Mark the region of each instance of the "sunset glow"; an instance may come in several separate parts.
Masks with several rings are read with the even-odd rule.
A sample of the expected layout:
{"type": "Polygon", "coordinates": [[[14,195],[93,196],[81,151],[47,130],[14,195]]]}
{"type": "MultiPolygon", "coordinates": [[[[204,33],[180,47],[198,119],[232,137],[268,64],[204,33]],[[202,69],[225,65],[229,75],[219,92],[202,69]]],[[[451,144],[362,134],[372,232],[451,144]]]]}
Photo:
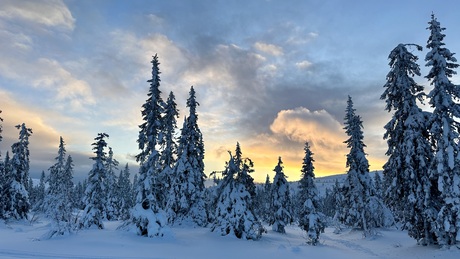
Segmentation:
{"type": "MultiPolygon", "coordinates": [[[[34,132],[30,139],[31,176],[36,178],[51,165],[56,154],[60,135],[65,139],[68,153],[74,157],[76,181],[85,178],[91,165],[91,143],[100,131],[110,135],[108,141],[121,165],[129,163],[135,173],[138,167],[134,157],[139,151],[137,146],[138,126],[142,121],[139,110],[146,99],[151,69],[150,58],[157,53],[160,61],[162,99],[173,90],[180,112],[179,129],[186,113],[185,103],[191,84],[197,93],[199,124],[204,137],[206,174],[223,169],[228,158],[227,151],[234,151],[236,142],[240,143],[244,155],[255,162],[254,179],[262,183],[268,173],[273,178],[273,169],[281,155],[289,182],[299,179],[305,141],[309,142],[315,159],[316,177],[346,172],[345,161],[347,152],[343,122],[347,96],[352,95],[358,115],[362,116],[364,127],[364,140],[371,170],[380,170],[387,159],[383,127],[390,118],[380,98],[389,68],[387,58],[389,51],[401,42],[425,45],[429,34],[425,27],[432,11],[449,31],[446,41],[453,52],[460,52],[460,34],[457,28],[458,16],[452,7],[437,5],[435,1],[360,1],[192,1],[63,1],[59,0],[27,1],[2,0],[0,11],[0,92],[4,140],[0,145],[2,158],[17,138],[18,131],[13,126],[24,122],[34,132]]],[[[424,52],[417,53],[424,74],[424,52]]],[[[425,79],[421,77],[416,80],[429,89],[425,79]]],[[[460,83],[457,75],[452,78],[453,83],[460,83]]],[[[449,1],[451,6],[458,6],[457,1],[449,1]]]]}

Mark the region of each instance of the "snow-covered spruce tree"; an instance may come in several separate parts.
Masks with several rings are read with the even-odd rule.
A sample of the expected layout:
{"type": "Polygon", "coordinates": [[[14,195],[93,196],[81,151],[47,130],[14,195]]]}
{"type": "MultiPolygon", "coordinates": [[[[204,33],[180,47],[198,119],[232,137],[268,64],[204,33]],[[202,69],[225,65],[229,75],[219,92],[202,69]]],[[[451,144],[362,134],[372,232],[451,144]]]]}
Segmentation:
{"type": "Polygon", "coordinates": [[[60,137],[60,142],[58,151],[58,155],[55,159],[56,163],[49,168],[50,176],[49,187],[46,194],[46,213],[49,218],[51,218],[51,228],[49,232],[45,234],[44,238],[50,238],[59,235],[65,235],[71,233],[74,228],[74,220],[72,212],[73,211],[72,202],[72,192],[73,188],[72,177],[72,158],[66,160],[65,155],[66,155],[65,144],[62,137],[60,137]]]}
{"type": "Polygon", "coordinates": [[[332,222],[335,228],[334,233],[339,234],[342,230],[343,226],[341,217],[342,213],[343,205],[345,203],[345,199],[343,189],[343,184],[339,183],[338,179],[336,179],[333,186],[332,191],[333,199],[334,203],[333,205],[335,210],[332,218],[332,222]]]}
{"type": "Polygon", "coordinates": [[[12,145],[12,150],[13,156],[11,160],[11,175],[9,187],[9,199],[10,204],[8,213],[10,217],[17,219],[27,219],[27,214],[30,209],[29,199],[27,189],[29,174],[29,151],[28,147],[29,143],[29,138],[32,133],[32,129],[26,127],[24,123],[15,127],[19,130],[19,141],[12,145]]]}
{"type": "Polygon", "coordinates": [[[64,140],[61,136],[58,149],[58,155],[55,159],[56,163],[51,166],[48,170],[50,174],[48,181],[48,188],[46,189],[46,193],[44,203],[44,213],[51,217],[54,214],[57,203],[59,203],[58,199],[63,198],[59,196],[59,192],[63,189],[60,187],[62,179],[64,168],[65,166],[66,152],[64,140]]]}
{"type": "Polygon", "coordinates": [[[73,159],[71,155],[68,155],[66,161],[63,174],[63,186],[69,190],[68,194],[68,204],[70,200],[72,210],[74,208],[75,208],[76,199],[75,194],[75,186],[73,182],[74,166],[73,159]]]}
{"type": "Polygon", "coordinates": [[[271,213],[270,210],[272,197],[271,199],[271,192],[272,184],[271,184],[269,175],[267,173],[265,184],[264,182],[263,189],[263,193],[262,208],[262,212],[261,219],[262,221],[267,223],[270,222],[271,213]]]}
{"type": "Polygon", "coordinates": [[[284,173],[283,168],[281,157],[279,157],[277,166],[274,169],[275,174],[271,190],[271,201],[270,208],[271,214],[270,218],[269,225],[272,225],[272,230],[281,233],[285,233],[285,226],[292,223],[293,219],[291,209],[291,204],[289,186],[284,173]]]}
{"type": "Polygon", "coordinates": [[[175,141],[175,134],[177,127],[177,119],[179,115],[176,103],[175,102],[175,97],[173,92],[170,92],[169,96],[164,107],[164,114],[162,118],[162,132],[160,142],[160,146],[162,151],[160,158],[160,168],[159,181],[162,182],[162,188],[161,193],[163,194],[161,198],[161,205],[163,209],[166,205],[168,192],[171,186],[173,171],[174,166],[176,162],[177,152],[178,147],[175,141]]]}
{"type": "Polygon", "coordinates": [[[269,208],[270,210],[270,203],[271,185],[269,175],[267,174],[265,183],[262,185],[258,185],[256,189],[255,203],[255,212],[259,219],[264,222],[269,222],[270,213],[269,208]]]}
{"type": "Polygon", "coordinates": [[[253,204],[251,195],[247,189],[245,183],[237,179],[245,179],[241,176],[248,174],[252,169],[252,161],[245,159],[237,158],[237,156],[232,156],[230,152],[230,158],[223,173],[223,178],[217,187],[217,197],[214,215],[214,221],[211,227],[211,231],[217,231],[223,236],[231,234],[236,236],[237,238],[259,240],[264,230],[262,225],[255,214],[252,205],[253,204]]]}
{"type": "Polygon", "coordinates": [[[237,165],[241,170],[239,174],[237,176],[236,181],[245,185],[246,189],[250,194],[251,195],[251,199],[254,200],[256,193],[256,187],[254,183],[254,180],[250,174],[250,173],[254,172],[253,167],[253,163],[251,159],[242,157],[242,153],[241,148],[239,143],[237,141],[235,153],[235,157],[237,165]]]}
{"type": "Polygon", "coordinates": [[[383,199],[383,182],[381,177],[379,173],[377,172],[376,172],[373,178],[374,191],[375,193],[374,195],[380,199],[383,199]]]}
{"type": "Polygon", "coordinates": [[[198,116],[195,110],[199,104],[196,102],[195,91],[192,85],[187,102],[187,107],[189,107],[189,116],[185,118],[179,141],[178,152],[178,159],[174,167],[172,181],[167,203],[168,221],[172,224],[190,224],[204,227],[207,223],[207,215],[205,203],[205,190],[204,181],[206,177],[204,173],[204,146],[201,132],[197,124],[198,116]]]}
{"type": "Polygon", "coordinates": [[[163,111],[161,95],[159,88],[160,84],[158,56],[156,54],[152,60],[152,78],[149,80],[150,86],[148,94],[148,98],[142,106],[141,114],[144,121],[139,127],[138,146],[141,152],[136,156],[136,160],[140,163],[138,182],[135,186],[136,188],[136,201],[131,213],[130,223],[134,224],[138,235],[151,237],[164,235],[164,228],[167,223],[166,217],[164,212],[161,208],[161,193],[162,188],[158,178],[160,168],[160,155],[157,148],[160,142],[161,122],[161,115],[163,111]]]}
{"type": "Polygon", "coordinates": [[[429,23],[430,36],[426,46],[430,50],[425,57],[426,66],[431,67],[430,71],[426,77],[430,82],[433,88],[428,95],[430,107],[434,108],[430,122],[430,133],[435,153],[429,172],[431,179],[437,179],[437,188],[441,193],[442,203],[434,226],[438,244],[442,246],[455,244],[458,231],[460,227],[460,172],[459,131],[460,125],[458,121],[460,117],[460,87],[452,83],[449,78],[456,73],[453,69],[459,66],[455,57],[444,45],[443,40],[445,36],[442,32],[446,28],[442,28],[433,14],[429,23]]]}
{"type": "Polygon", "coordinates": [[[133,204],[135,204],[136,203],[137,191],[139,183],[138,177],[138,173],[135,173],[133,177],[132,188],[133,204]]]}
{"type": "Polygon", "coordinates": [[[109,137],[109,135],[105,133],[98,133],[98,136],[94,140],[96,141],[92,144],[95,156],[90,158],[94,161],[92,170],[89,173],[87,187],[85,191],[85,195],[83,199],[85,204],[85,207],[79,223],[79,228],[89,228],[93,226],[101,229],[105,228],[102,221],[106,218],[106,192],[104,183],[106,175],[106,167],[107,155],[104,150],[107,146],[105,139],[109,137]]]}
{"type": "Polygon", "coordinates": [[[389,112],[394,111],[392,118],[385,126],[386,132],[383,139],[387,139],[388,147],[386,154],[389,158],[383,167],[385,185],[384,195],[386,203],[393,212],[403,229],[408,230],[409,235],[414,238],[421,244],[433,244],[433,230],[430,222],[435,221],[437,210],[434,205],[438,203],[439,198],[437,192],[433,192],[428,170],[433,155],[426,123],[429,118],[430,114],[421,110],[417,104],[417,100],[422,101],[424,96],[422,87],[414,81],[413,76],[420,75],[420,69],[416,62],[418,58],[408,50],[406,46],[414,46],[421,50],[421,46],[410,44],[400,44],[390,52],[389,59],[391,69],[387,76],[387,82],[384,86],[385,90],[381,97],[386,103],[385,109],[389,112]]]}
{"type": "Polygon", "coordinates": [[[27,184],[28,188],[27,191],[29,195],[29,203],[31,204],[31,208],[33,204],[34,204],[35,200],[35,195],[33,183],[33,180],[30,176],[28,180],[28,186],[27,184]]]}
{"type": "MultiPolygon", "coordinates": [[[[6,192],[6,188],[7,190],[5,183],[7,183],[8,182],[6,178],[5,166],[4,162],[1,158],[1,152],[0,154],[0,197],[2,197],[0,200],[0,219],[4,218],[4,213],[6,198],[7,197],[6,192]]],[[[1,142],[3,138],[2,134],[3,130],[3,126],[1,122],[3,122],[3,118],[0,117],[0,142],[1,142]]],[[[2,112],[0,109],[0,113],[2,112]]]]}
{"type": "MultiPolygon", "coordinates": [[[[3,126],[2,121],[3,123],[3,119],[4,118],[0,117],[0,143],[3,139],[3,135],[2,137],[3,130],[3,126]]],[[[0,110],[0,113],[2,113],[2,110],[0,110]]]]}
{"type": "Polygon", "coordinates": [[[134,203],[134,201],[132,193],[132,186],[129,177],[130,177],[130,173],[128,163],[127,163],[124,168],[120,173],[118,179],[118,199],[119,217],[121,220],[125,220],[129,219],[129,210],[133,207],[134,203]]]}
{"type": "Polygon", "coordinates": [[[212,181],[213,184],[207,187],[205,191],[205,199],[206,209],[208,212],[208,223],[212,223],[215,221],[214,214],[216,210],[217,206],[218,187],[219,187],[222,180],[223,179],[224,171],[212,171],[209,176],[209,178],[213,180],[212,181]],[[221,176],[216,176],[219,174],[221,176]]]}
{"type": "Polygon", "coordinates": [[[74,209],[80,210],[84,209],[83,201],[82,201],[84,194],[84,190],[86,189],[83,189],[82,181],[80,181],[75,184],[74,185],[73,195],[72,199],[73,205],[72,205],[74,209]]]}
{"type": "Polygon", "coordinates": [[[46,180],[45,173],[43,170],[42,172],[38,186],[35,188],[36,198],[35,202],[32,207],[33,209],[34,210],[40,212],[44,212],[44,202],[46,194],[46,190],[45,188],[46,180]]]}
{"type": "Polygon", "coordinates": [[[324,219],[324,215],[317,210],[320,208],[320,200],[318,196],[318,191],[314,182],[315,174],[314,176],[313,154],[310,149],[308,142],[306,142],[304,150],[305,150],[305,156],[303,160],[301,173],[302,173],[299,183],[299,193],[298,198],[300,199],[301,205],[299,220],[299,225],[303,230],[307,232],[307,243],[313,245],[318,245],[320,233],[324,232],[325,224],[324,219]]]}
{"type": "Polygon", "coordinates": [[[118,168],[119,163],[113,156],[113,151],[110,146],[106,163],[106,176],[104,182],[106,192],[106,214],[107,220],[117,220],[119,215],[118,216],[119,211],[118,202],[119,197],[118,196],[118,187],[115,172],[118,168]]]}
{"type": "MultiPolygon", "coordinates": [[[[343,204],[344,200],[342,189],[342,185],[344,184],[340,184],[338,179],[335,179],[333,189],[332,187],[332,191],[334,196],[334,205],[337,211],[336,212],[341,209],[343,204]]],[[[338,215],[334,215],[335,218],[338,215]]],[[[334,213],[336,214],[338,213],[334,213]]]]}
{"type": "Polygon", "coordinates": [[[0,164],[2,165],[1,169],[3,181],[0,184],[2,187],[2,192],[0,193],[2,198],[0,200],[0,218],[2,219],[6,219],[10,218],[11,196],[10,188],[12,180],[12,174],[11,163],[10,158],[8,150],[5,156],[5,160],[0,164]]]}
{"type": "Polygon", "coordinates": [[[79,182],[76,187],[75,190],[75,203],[74,207],[80,210],[83,210],[85,207],[84,201],[85,191],[87,187],[87,179],[85,178],[84,180],[79,182]]]}
{"type": "Polygon", "coordinates": [[[351,97],[348,97],[345,120],[345,126],[346,134],[350,137],[344,142],[350,150],[348,155],[346,165],[348,169],[347,175],[342,188],[344,199],[340,213],[339,218],[342,223],[354,228],[362,229],[366,237],[373,234],[374,228],[389,224],[391,216],[382,201],[373,195],[374,191],[369,173],[369,166],[364,149],[362,125],[361,117],[355,114],[351,97]]]}
{"type": "Polygon", "coordinates": [[[321,211],[326,217],[326,220],[332,219],[334,217],[336,208],[335,205],[335,198],[334,187],[330,188],[326,188],[325,194],[322,200],[321,211]]]}

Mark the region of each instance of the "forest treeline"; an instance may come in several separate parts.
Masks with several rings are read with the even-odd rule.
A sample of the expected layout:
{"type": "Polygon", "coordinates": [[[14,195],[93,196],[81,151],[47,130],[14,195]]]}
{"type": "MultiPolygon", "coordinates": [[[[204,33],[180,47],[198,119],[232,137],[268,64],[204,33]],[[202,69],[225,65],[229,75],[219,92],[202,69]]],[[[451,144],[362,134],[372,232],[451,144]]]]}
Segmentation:
{"type": "MultiPolygon", "coordinates": [[[[169,227],[180,225],[199,227],[209,227],[211,231],[244,239],[259,240],[266,231],[264,226],[269,225],[273,231],[284,233],[287,225],[296,224],[305,231],[308,244],[317,245],[325,227],[332,226],[338,231],[348,227],[362,230],[365,236],[375,235],[378,228],[395,226],[405,231],[421,245],[450,246],[456,244],[460,223],[460,148],[459,144],[460,88],[450,81],[458,65],[453,53],[445,47],[443,29],[433,13],[427,29],[430,33],[426,47],[425,65],[431,69],[425,77],[433,88],[428,94],[413,77],[422,76],[415,51],[421,51],[422,47],[416,44],[399,44],[389,53],[390,68],[381,98],[386,104],[385,109],[393,115],[385,127],[388,160],[383,167],[383,176],[377,173],[373,179],[369,174],[369,164],[366,156],[362,120],[353,106],[353,99],[348,96],[344,119],[344,129],[348,137],[344,142],[349,150],[346,160],[347,175],[343,182],[338,182],[321,197],[314,183],[314,155],[308,142],[305,142],[303,160],[298,188],[294,188],[287,182],[281,156],[274,169],[275,175],[271,183],[268,174],[265,184],[256,185],[251,175],[254,171],[252,160],[244,156],[239,142],[233,152],[229,151],[228,159],[220,176],[214,175],[214,186],[205,188],[204,157],[205,153],[203,137],[198,124],[198,105],[195,90],[191,86],[186,104],[188,113],[176,139],[178,111],[174,93],[170,92],[165,102],[162,98],[158,55],[153,56],[151,79],[146,101],[141,107],[142,120],[137,141],[139,152],[136,159],[141,167],[131,183],[128,163],[122,169],[107,143],[108,133],[98,133],[93,144],[93,166],[84,182],[74,184],[72,179],[74,164],[71,156],[67,155],[64,140],[61,136],[55,163],[48,170],[48,174],[42,172],[39,185],[34,186],[29,175],[29,140],[33,131],[24,124],[18,125],[19,139],[6,154],[0,161],[0,218],[6,221],[28,219],[32,222],[35,215],[43,215],[52,221],[47,238],[89,228],[104,229],[104,220],[119,220],[123,222],[119,229],[130,229],[143,236],[163,236],[169,227]],[[432,111],[424,111],[419,106],[420,102],[428,103],[432,111]]],[[[0,141],[2,129],[0,124],[0,141]]]]}

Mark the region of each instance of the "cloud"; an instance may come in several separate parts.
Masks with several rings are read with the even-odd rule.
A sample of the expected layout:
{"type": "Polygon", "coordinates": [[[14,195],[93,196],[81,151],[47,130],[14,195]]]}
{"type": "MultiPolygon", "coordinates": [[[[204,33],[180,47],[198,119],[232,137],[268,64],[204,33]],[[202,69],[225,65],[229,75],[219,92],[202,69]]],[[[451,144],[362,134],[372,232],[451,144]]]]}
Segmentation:
{"type": "MultiPolygon", "coordinates": [[[[164,98],[172,89],[176,96],[176,101],[181,114],[178,124],[179,129],[182,125],[182,118],[187,112],[185,101],[188,97],[189,86],[194,85],[200,107],[198,107],[200,127],[206,139],[207,157],[207,170],[212,167],[211,160],[222,152],[222,146],[232,149],[237,140],[235,136],[245,132],[249,125],[244,124],[246,118],[254,118],[267,105],[266,90],[268,83],[276,74],[277,69],[276,65],[268,63],[266,59],[259,54],[235,44],[218,44],[209,47],[207,54],[199,55],[187,50],[167,36],[159,33],[140,36],[124,30],[116,30],[109,33],[110,39],[106,46],[105,55],[88,58],[84,63],[92,68],[89,73],[94,74],[84,79],[92,85],[100,85],[106,87],[94,88],[94,95],[101,95],[113,101],[120,99],[123,105],[108,107],[102,120],[102,124],[110,129],[137,132],[137,126],[140,122],[140,115],[139,110],[146,97],[148,86],[146,82],[149,78],[151,71],[151,56],[157,53],[159,57],[161,76],[161,89],[164,98]],[[117,81],[118,85],[110,84],[111,81],[117,81]]],[[[215,170],[221,170],[222,163],[217,162],[215,170]]],[[[134,144],[136,135],[131,137],[134,144]]]]}
{"type": "MultiPolygon", "coordinates": [[[[0,90],[0,98],[2,101],[1,111],[2,110],[1,116],[4,120],[2,124],[4,130],[2,134],[4,138],[1,144],[0,148],[3,158],[8,150],[11,157],[11,145],[18,141],[18,131],[14,126],[23,123],[33,131],[29,144],[31,169],[30,172],[32,177],[39,178],[41,171],[46,170],[52,165],[56,156],[59,143],[59,136],[63,136],[67,144],[67,151],[71,152],[77,156],[77,152],[73,152],[73,147],[78,145],[86,139],[91,140],[77,129],[79,123],[76,119],[65,117],[55,112],[31,106],[27,103],[21,102],[21,99],[4,90],[0,90]],[[56,125],[50,122],[55,119],[62,124],[67,125],[68,129],[63,131],[57,129],[56,125]]],[[[87,168],[90,162],[86,153],[86,160],[80,160],[75,169],[76,171],[81,172],[81,168],[87,168]]],[[[88,150],[91,150],[88,144],[88,150]]]]}
{"type": "MultiPolygon", "coordinates": [[[[316,171],[317,176],[345,172],[345,155],[347,151],[346,145],[343,142],[346,138],[342,125],[331,115],[326,110],[311,111],[303,107],[279,111],[269,127],[268,132],[254,135],[244,136],[240,135],[240,139],[221,138],[220,144],[215,146],[206,141],[208,150],[212,149],[213,153],[207,153],[207,159],[214,161],[218,160],[225,160],[226,157],[221,155],[227,150],[234,151],[236,142],[239,141],[242,149],[243,155],[252,159],[255,165],[255,172],[253,176],[257,182],[263,182],[267,174],[273,176],[273,169],[276,165],[278,156],[282,157],[285,168],[285,173],[290,177],[289,181],[297,181],[300,177],[300,171],[302,160],[304,156],[304,143],[308,141],[314,154],[316,171]]],[[[222,170],[224,165],[224,161],[216,167],[212,166],[213,170],[222,170]]]]}
{"type": "Polygon", "coordinates": [[[75,20],[66,5],[61,0],[24,0],[20,1],[12,0],[4,0],[2,3],[2,7],[0,10],[0,17],[5,19],[16,20],[38,24],[50,27],[57,27],[66,30],[73,30],[75,26],[75,20]]]}
{"type": "Polygon", "coordinates": [[[160,26],[158,27],[164,26],[165,22],[165,20],[159,16],[154,14],[148,14],[147,16],[148,20],[152,23],[153,26],[160,26]]]}
{"type": "MultiPolygon", "coordinates": [[[[148,85],[146,82],[149,78],[151,74],[151,64],[152,56],[158,54],[160,64],[160,68],[162,83],[172,87],[178,87],[174,85],[180,77],[184,70],[189,68],[190,63],[190,59],[187,52],[165,35],[157,33],[140,37],[132,32],[116,29],[109,34],[110,39],[102,52],[102,55],[89,60],[90,63],[95,65],[95,69],[92,76],[93,79],[104,80],[101,83],[109,81],[115,81],[122,84],[119,88],[134,90],[132,86],[139,86],[145,89],[148,85]]],[[[107,90],[107,94],[112,95],[115,93],[109,86],[101,89],[107,90]]]]}
{"type": "Polygon", "coordinates": [[[3,40],[0,42],[0,46],[3,50],[7,49],[18,53],[24,53],[30,51],[32,47],[33,41],[31,37],[23,33],[19,32],[12,32],[8,30],[0,28],[0,38],[3,40]]]}
{"type": "Polygon", "coordinates": [[[273,56],[282,56],[283,54],[283,50],[281,47],[271,44],[269,44],[261,42],[257,42],[254,44],[254,48],[259,51],[266,53],[273,56]]]}
{"type": "Polygon", "coordinates": [[[41,57],[37,60],[25,60],[18,58],[14,59],[6,58],[0,62],[0,75],[2,74],[7,78],[13,79],[26,87],[31,86],[37,90],[30,89],[28,93],[40,91],[45,91],[52,95],[52,99],[47,101],[46,105],[52,105],[55,107],[69,108],[73,111],[82,111],[87,109],[86,105],[94,105],[96,100],[92,92],[91,86],[86,82],[77,78],[69,71],[62,66],[58,61],[41,57]]]}
{"type": "Polygon", "coordinates": [[[85,106],[95,104],[95,99],[92,93],[91,86],[86,82],[78,78],[60,62],[56,59],[47,57],[45,52],[41,52],[38,45],[48,46],[52,49],[54,39],[52,35],[47,33],[42,33],[38,27],[47,29],[62,28],[66,31],[74,30],[75,21],[69,10],[62,1],[7,1],[2,2],[0,13],[0,54],[2,58],[0,62],[0,76],[4,79],[12,80],[13,84],[5,84],[6,89],[12,87],[21,89],[28,97],[45,93],[47,101],[43,104],[57,108],[65,108],[73,111],[86,109],[85,106]]]}
{"type": "Polygon", "coordinates": [[[71,105],[70,107],[75,110],[83,110],[85,105],[91,105],[96,103],[95,99],[92,93],[92,90],[88,83],[82,80],[75,78],[69,71],[65,69],[55,60],[40,58],[35,66],[37,70],[34,78],[32,84],[35,87],[41,87],[49,89],[57,89],[55,97],[57,101],[64,102],[70,101],[71,105]]]}
{"type": "Polygon", "coordinates": [[[41,132],[45,133],[45,137],[40,144],[44,146],[48,146],[50,140],[54,138],[58,135],[57,131],[46,123],[44,119],[45,116],[40,111],[36,109],[32,109],[26,104],[16,100],[20,98],[12,96],[8,91],[0,90],[0,98],[2,101],[2,105],[1,109],[2,111],[1,116],[4,120],[3,124],[5,129],[5,138],[10,140],[9,143],[13,139],[17,139],[17,134],[11,134],[11,132],[15,132],[14,126],[19,124],[26,123],[27,127],[36,129],[41,132]],[[10,128],[12,130],[6,130],[10,128]]]}
{"type": "Polygon", "coordinates": [[[312,32],[308,33],[309,37],[314,38],[316,38],[320,35],[319,34],[315,32],[312,32]]]}
{"type": "Polygon", "coordinates": [[[295,63],[295,64],[298,69],[302,69],[304,70],[309,68],[313,65],[310,61],[306,60],[298,62],[295,63]]]}
{"type": "Polygon", "coordinates": [[[166,36],[158,33],[139,36],[132,32],[116,29],[108,34],[107,44],[95,55],[72,65],[76,75],[90,85],[95,99],[99,96],[103,96],[105,100],[98,102],[98,107],[103,109],[100,122],[108,131],[134,132],[132,139],[134,148],[136,142],[135,138],[141,121],[140,108],[146,99],[149,86],[148,80],[151,76],[151,61],[153,55],[158,54],[160,65],[161,90],[165,100],[170,91],[174,91],[179,109],[183,112],[188,93],[190,82],[184,82],[184,71],[192,66],[187,52],[166,36]]]}
{"type": "Polygon", "coordinates": [[[303,144],[308,141],[312,150],[315,154],[317,171],[324,173],[340,173],[343,169],[345,164],[344,157],[346,150],[346,146],[342,143],[346,138],[343,130],[343,126],[332,116],[326,110],[312,111],[302,107],[293,109],[280,111],[270,127],[274,137],[278,139],[286,139],[289,141],[281,141],[293,147],[287,149],[288,160],[292,163],[299,162],[303,157],[303,144]],[[338,155],[343,153],[343,156],[338,155]]]}
{"type": "MultiPolygon", "coordinates": [[[[316,155],[318,171],[325,171],[331,159],[324,150],[333,149],[335,144],[340,146],[344,139],[336,137],[343,133],[335,118],[342,118],[347,95],[364,82],[350,82],[348,73],[343,71],[336,60],[321,60],[324,56],[318,46],[324,39],[312,32],[317,30],[327,35],[320,27],[309,23],[303,12],[294,13],[303,20],[286,22],[285,13],[278,13],[279,8],[257,9],[263,22],[253,23],[254,15],[253,8],[235,14],[226,3],[199,3],[192,6],[174,4],[167,1],[139,13],[154,13],[141,16],[128,11],[123,16],[123,23],[110,24],[114,19],[105,18],[100,10],[85,10],[93,5],[71,4],[77,8],[75,14],[81,23],[76,24],[71,13],[62,12],[64,20],[50,14],[50,22],[44,18],[20,14],[13,17],[3,11],[0,15],[0,78],[0,82],[8,87],[8,83],[25,93],[22,97],[41,96],[32,102],[50,103],[48,113],[51,108],[69,116],[69,107],[73,110],[83,109],[85,113],[73,113],[75,122],[52,122],[50,127],[65,133],[73,148],[77,147],[74,140],[81,138],[78,150],[88,150],[88,154],[82,152],[81,160],[89,160],[92,138],[99,132],[105,131],[110,134],[109,144],[123,157],[137,152],[136,139],[140,122],[140,107],[145,102],[151,70],[151,56],[159,53],[163,97],[173,90],[181,115],[178,123],[179,129],[186,113],[185,102],[191,84],[197,91],[199,122],[206,143],[206,171],[222,170],[227,157],[224,151],[234,149],[236,141],[240,141],[244,153],[255,160],[264,180],[265,172],[271,172],[281,154],[287,168],[298,175],[305,141],[309,140],[316,155]],[[63,40],[48,32],[60,28],[68,37],[63,40]],[[17,23],[12,29],[1,24],[5,21],[7,25],[17,23]],[[199,18],[190,10],[200,11],[199,18]]],[[[60,1],[49,1],[42,5],[57,12],[68,8],[60,1]]],[[[332,173],[343,172],[345,163],[340,161],[332,173]]],[[[25,4],[9,1],[8,5],[17,8],[25,4]]],[[[31,10],[26,6],[20,10],[31,10]]],[[[55,148],[53,143],[52,151],[53,157],[55,148]]]]}
{"type": "Polygon", "coordinates": [[[288,139],[301,143],[307,141],[311,142],[311,146],[321,146],[328,149],[336,149],[338,139],[344,139],[341,124],[337,121],[325,110],[313,111],[314,112],[302,107],[291,110],[284,110],[280,111],[270,127],[271,131],[275,134],[285,135],[288,139]]]}

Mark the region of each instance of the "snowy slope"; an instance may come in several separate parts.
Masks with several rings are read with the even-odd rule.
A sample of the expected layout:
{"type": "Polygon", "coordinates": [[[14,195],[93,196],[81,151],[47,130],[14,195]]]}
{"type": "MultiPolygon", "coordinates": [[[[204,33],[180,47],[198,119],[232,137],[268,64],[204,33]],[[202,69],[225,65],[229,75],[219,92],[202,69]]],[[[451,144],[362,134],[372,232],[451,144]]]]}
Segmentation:
{"type": "Polygon", "coordinates": [[[363,239],[361,232],[348,230],[338,235],[332,233],[333,229],[329,227],[321,237],[321,244],[315,247],[309,246],[305,244],[304,234],[295,226],[286,227],[287,234],[281,234],[270,231],[258,241],[250,241],[240,240],[233,237],[224,237],[212,232],[207,228],[173,228],[169,236],[162,238],[149,238],[141,237],[129,232],[115,230],[122,222],[105,222],[106,230],[93,229],[81,231],[75,234],[48,240],[37,240],[48,230],[47,221],[40,221],[32,225],[27,222],[5,224],[0,222],[0,258],[94,258],[98,259],[113,258],[218,258],[262,258],[266,259],[275,258],[444,258],[460,258],[460,249],[455,247],[448,250],[441,250],[436,247],[425,247],[417,246],[414,240],[408,237],[406,233],[398,230],[380,230],[380,234],[371,239],[363,239]]]}
{"type": "MultiPolygon", "coordinates": [[[[343,183],[346,177],[346,174],[338,174],[334,175],[315,178],[315,184],[319,192],[319,195],[324,197],[325,194],[327,189],[332,189],[334,185],[336,180],[341,184],[343,183]]],[[[291,192],[297,191],[298,186],[298,182],[289,182],[290,186],[291,192]]],[[[374,171],[369,173],[370,176],[373,180],[374,178],[375,173],[379,173],[382,178],[382,171],[374,171]]]]}

